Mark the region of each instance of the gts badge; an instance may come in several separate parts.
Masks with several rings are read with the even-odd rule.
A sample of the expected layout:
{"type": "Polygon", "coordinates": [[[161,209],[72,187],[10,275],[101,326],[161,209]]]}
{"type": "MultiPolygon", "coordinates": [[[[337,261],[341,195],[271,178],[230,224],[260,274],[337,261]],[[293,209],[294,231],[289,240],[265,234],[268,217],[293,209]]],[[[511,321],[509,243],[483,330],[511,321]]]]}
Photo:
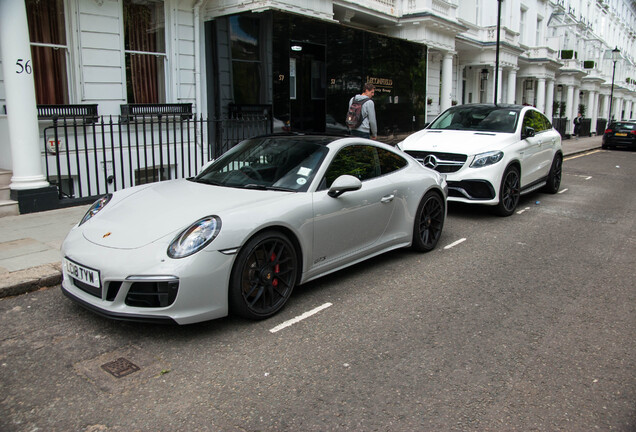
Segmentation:
{"type": "Polygon", "coordinates": [[[320,257],[315,260],[314,263],[315,264],[319,263],[326,260],[326,257],[322,256],[324,257],[320,257]]]}

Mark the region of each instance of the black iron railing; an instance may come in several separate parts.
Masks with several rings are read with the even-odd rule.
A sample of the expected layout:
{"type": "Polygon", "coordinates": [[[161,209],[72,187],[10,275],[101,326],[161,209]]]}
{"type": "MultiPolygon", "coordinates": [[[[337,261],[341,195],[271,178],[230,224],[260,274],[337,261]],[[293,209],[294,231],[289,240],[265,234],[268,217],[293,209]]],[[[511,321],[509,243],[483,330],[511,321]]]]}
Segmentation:
{"type": "Polygon", "coordinates": [[[60,200],[93,197],[136,185],[164,180],[194,176],[206,162],[219,156],[242,140],[254,136],[272,132],[271,117],[261,114],[247,113],[223,119],[206,119],[183,113],[175,115],[132,115],[125,116],[105,116],[85,118],[52,118],[51,125],[44,127],[44,155],[47,179],[50,183],[58,186],[60,200]]]}
{"type": "Polygon", "coordinates": [[[554,128],[558,131],[562,138],[565,138],[566,134],[567,123],[568,119],[566,118],[553,118],[552,123],[554,128]]]}
{"type": "Polygon", "coordinates": [[[603,135],[607,125],[607,119],[603,118],[599,118],[597,119],[596,128],[596,132],[597,136],[601,136],[603,135]]]}
{"type": "Polygon", "coordinates": [[[37,105],[38,117],[39,120],[52,120],[56,121],[62,119],[81,119],[85,122],[94,121],[98,118],[98,104],[78,104],[76,105],[37,105]]]}
{"type": "Polygon", "coordinates": [[[170,116],[179,116],[182,120],[191,119],[193,118],[192,103],[169,103],[167,104],[124,104],[120,105],[121,115],[121,119],[128,122],[131,118],[155,116],[159,117],[170,116]]]}

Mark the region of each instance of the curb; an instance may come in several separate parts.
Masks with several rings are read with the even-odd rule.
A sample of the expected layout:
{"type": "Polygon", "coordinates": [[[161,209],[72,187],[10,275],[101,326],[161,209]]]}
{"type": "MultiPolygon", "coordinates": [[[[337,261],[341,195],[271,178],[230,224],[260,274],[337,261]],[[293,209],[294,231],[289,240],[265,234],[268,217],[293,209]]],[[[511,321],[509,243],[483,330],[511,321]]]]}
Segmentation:
{"type": "Polygon", "coordinates": [[[3,275],[3,279],[0,283],[0,298],[15,296],[47,288],[53,287],[60,284],[62,279],[61,264],[49,264],[8,273],[9,274],[3,275]]]}
{"type": "Polygon", "coordinates": [[[587,153],[595,150],[599,150],[603,147],[599,146],[592,147],[590,148],[572,151],[568,153],[563,153],[564,158],[567,157],[574,156],[587,153]]]}

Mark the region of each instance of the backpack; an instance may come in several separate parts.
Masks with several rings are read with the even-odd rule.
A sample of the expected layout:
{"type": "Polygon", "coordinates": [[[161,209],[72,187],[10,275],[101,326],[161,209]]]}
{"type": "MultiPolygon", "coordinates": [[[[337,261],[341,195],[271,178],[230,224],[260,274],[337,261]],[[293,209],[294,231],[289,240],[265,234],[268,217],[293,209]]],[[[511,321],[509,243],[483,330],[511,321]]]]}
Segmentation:
{"type": "Polygon", "coordinates": [[[349,108],[346,115],[346,119],[345,123],[349,129],[357,129],[361,125],[363,120],[362,113],[362,105],[371,99],[367,98],[362,100],[356,100],[354,96],[354,99],[349,108]]]}

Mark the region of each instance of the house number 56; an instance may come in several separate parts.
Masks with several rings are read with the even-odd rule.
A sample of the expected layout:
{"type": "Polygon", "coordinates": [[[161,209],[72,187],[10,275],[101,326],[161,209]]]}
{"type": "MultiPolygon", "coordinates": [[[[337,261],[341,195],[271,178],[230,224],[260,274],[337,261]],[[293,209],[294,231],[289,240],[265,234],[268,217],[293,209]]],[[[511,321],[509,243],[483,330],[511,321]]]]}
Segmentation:
{"type": "Polygon", "coordinates": [[[20,74],[24,73],[31,74],[32,72],[31,60],[28,60],[18,59],[16,63],[17,69],[15,73],[20,74]]]}

